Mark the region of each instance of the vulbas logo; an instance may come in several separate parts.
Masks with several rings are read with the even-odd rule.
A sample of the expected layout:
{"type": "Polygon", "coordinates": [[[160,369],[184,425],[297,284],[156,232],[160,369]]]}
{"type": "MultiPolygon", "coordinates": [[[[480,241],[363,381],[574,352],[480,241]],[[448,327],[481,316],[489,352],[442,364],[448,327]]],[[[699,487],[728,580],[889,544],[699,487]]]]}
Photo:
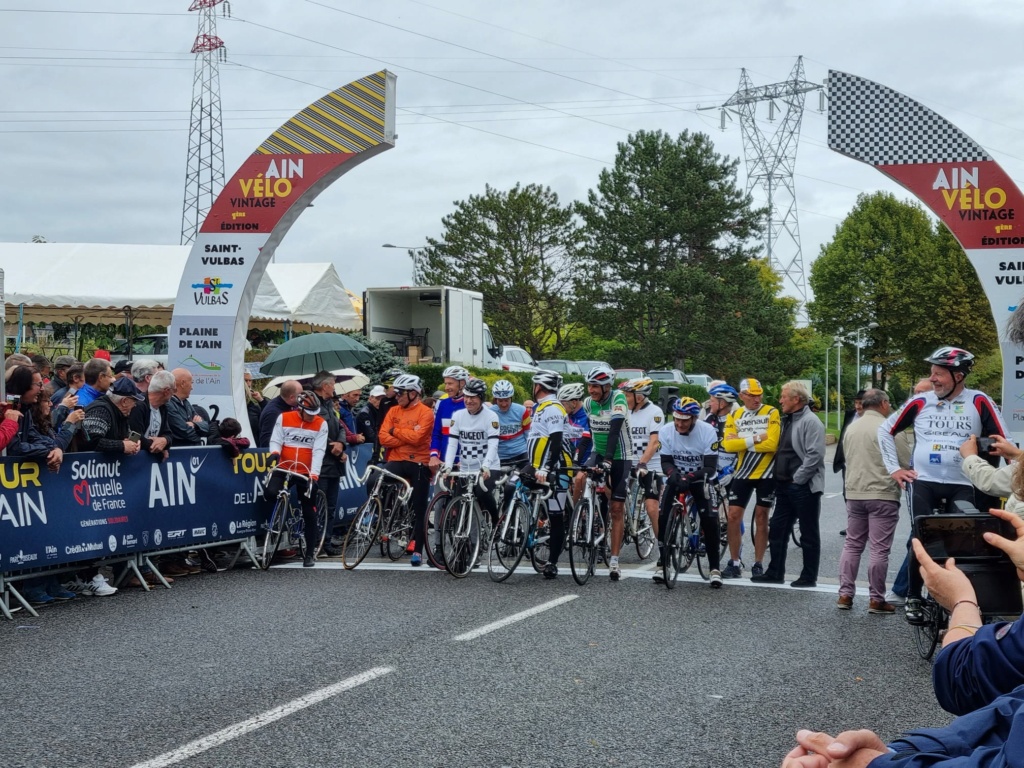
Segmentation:
{"type": "Polygon", "coordinates": [[[205,277],[201,283],[195,283],[191,285],[194,292],[194,300],[196,305],[225,305],[230,303],[228,289],[234,288],[232,283],[224,283],[220,277],[205,277]]]}

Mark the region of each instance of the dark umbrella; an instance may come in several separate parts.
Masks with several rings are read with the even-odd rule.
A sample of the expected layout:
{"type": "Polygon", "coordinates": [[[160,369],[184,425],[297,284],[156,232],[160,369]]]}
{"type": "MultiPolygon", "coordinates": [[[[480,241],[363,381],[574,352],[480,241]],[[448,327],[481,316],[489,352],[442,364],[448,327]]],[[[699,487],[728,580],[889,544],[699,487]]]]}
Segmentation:
{"type": "Polygon", "coordinates": [[[330,371],[335,369],[352,367],[371,359],[371,353],[360,343],[345,335],[328,333],[315,333],[297,337],[284,343],[272,352],[260,368],[261,374],[272,376],[315,374],[320,371],[330,371]]]}

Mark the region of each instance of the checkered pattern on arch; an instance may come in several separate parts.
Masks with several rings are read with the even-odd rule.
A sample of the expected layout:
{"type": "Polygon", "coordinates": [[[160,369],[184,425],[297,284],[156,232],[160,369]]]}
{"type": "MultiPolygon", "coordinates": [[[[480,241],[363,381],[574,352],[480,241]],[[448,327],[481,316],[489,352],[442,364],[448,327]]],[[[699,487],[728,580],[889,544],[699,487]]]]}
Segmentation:
{"type": "Polygon", "coordinates": [[[991,159],[982,147],[940,115],[902,94],[875,82],[847,73],[830,70],[828,84],[829,107],[828,118],[828,144],[831,149],[873,165],[886,165],[955,162],[977,162],[991,159]]]}

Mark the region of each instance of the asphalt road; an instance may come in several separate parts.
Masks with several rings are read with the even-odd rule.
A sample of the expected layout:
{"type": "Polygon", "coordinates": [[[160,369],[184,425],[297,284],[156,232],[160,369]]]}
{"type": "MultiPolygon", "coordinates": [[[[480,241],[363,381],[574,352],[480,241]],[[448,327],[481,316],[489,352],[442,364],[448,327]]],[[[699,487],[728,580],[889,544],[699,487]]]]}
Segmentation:
{"type": "MultiPolygon", "coordinates": [[[[867,615],[865,598],[850,612],[835,610],[835,588],[824,583],[838,563],[841,498],[824,502],[822,582],[810,591],[730,581],[719,592],[688,576],[671,592],[650,582],[649,566],[632,565],[618,584],[601,571],[582,589],[567,575],[546,583],[526,564],[504,584],[493,584],[482,571],[460,582],[430,569],[368,562],[352,573],[322,561],[317,568],[277,567],[268,572],[242,570],[178,579],[172,590],[124,590],[111,598],[81,598],[0,624],[5,701],[0,766],[204,767],[281,766],[645,766],[778,765],[799,727],[830,730],[867,727],[890,739],[909,727],[948,723],[931,694],[930,664],[917,658],[910,629],[900,617],[867,615]]],[[[790,573],[799,569],[799,551],[790,554],[790,573]]]]}

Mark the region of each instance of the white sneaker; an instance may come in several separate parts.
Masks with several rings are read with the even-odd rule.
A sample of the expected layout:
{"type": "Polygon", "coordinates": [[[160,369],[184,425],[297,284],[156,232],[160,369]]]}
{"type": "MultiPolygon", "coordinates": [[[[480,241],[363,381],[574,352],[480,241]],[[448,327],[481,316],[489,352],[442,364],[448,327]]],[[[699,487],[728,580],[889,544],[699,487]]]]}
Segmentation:
{"type": "Polygon", "coordinates": [[[719,570],[713,569],[710,573],[709,579],[711,588],[718,589],[723,585],[723,581],[722,576],[719,570]]]}
{"type": "Polygon", "coordinates": [[[619,581],[621,576],[621,570],[619,564],[616,562],[609,565],[609,573],[611,581],[619,581]]]}
{"type": "Polygon", "coordinates": [[[884,601],[896,606],[904,606],[906,602],[906,597],[898,595],[891,590],[889,590],[884,597],[884,601]]]}
{"type": "Polygon", "coordinates": [[[115,594],[118,590],[114,587],[110,585],[102,574],[96,574],[91,581],[87,585],[90,589],[92,595],[99,596],[107,596],[115,594]]]}
{"type": "Polygon", "coordinates": [[[76,576],[75,579],[65,583],[62,586],[69,591],[73,592],[77,595],[92,595],[91,587],[76,576]]]}

